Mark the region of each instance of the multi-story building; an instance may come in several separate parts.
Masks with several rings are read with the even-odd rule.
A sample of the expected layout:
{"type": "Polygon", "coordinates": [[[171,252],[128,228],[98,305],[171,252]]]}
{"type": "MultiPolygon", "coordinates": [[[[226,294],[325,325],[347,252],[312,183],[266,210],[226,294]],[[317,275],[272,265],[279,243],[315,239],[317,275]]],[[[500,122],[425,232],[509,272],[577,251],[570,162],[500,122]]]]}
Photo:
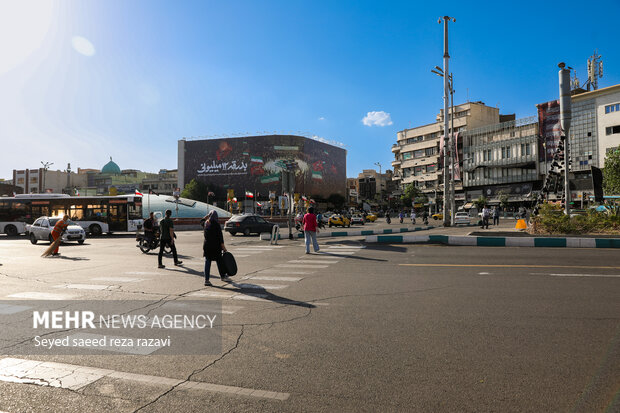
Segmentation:
{"type": "Polygon", "coordinates": [[[54,193],[61,193],[65,192],[70,193],[74,187],[79,187],[86,186],[87,182],[86,176],[70,172],[70,168],[65,171],[56,170],[58,171],[47,170],[43,168],[33,169],[13,170],[13,184],[17,187],[21,188],[22,192],[27,194],[32,193],[43,193],[47,192],[54,193]]]}
{"type": "Polygon", "coordinates": [[[499,204],[499,199],[502,194],[506,195],[507,201],[521,203],[529,200],[532,191],[545,172],[539,165],[538,159],[539,125],[537,117],[529,117],[467,130],[463,134],[464,155],[463,168],[463,184],[467,201],[472,201],[484,196],[490,205],[499,204]]]}
{"type": "MultiPolygon", "coordinates": [[[[443,191],[443,185],[439,159],[440,147],[440,139],[443,134],[444,113],[441,109],[434,123],[404,130],[397,132],[397,143],[391,147],[396,159],[392,163],[394,170],[394,178],[401,188],[413,182],[418,187],[425,192],[432,202],[436,203],[437,193],[443,191]]],[[[499,109],[487,106],[482,102],[469,102],[453,107],[454,117],[449,113],[451,129],[460,134],[466,130],[500,122],[499,109]]],[[[464,199],[462,186],[458,180],[455,186],[457,199],[464,199]]],[[[463,148],[462,139],[457,135],[457,143],[459,160],[462,161],[463,148]]]]}
{"type": "Polygon", "coordinates": [[[358,175],[357,182],[358,180],[358,195],[360,200],[369,200],[373,201],[378,199],[381,200],[387,196],[388,184],[392,179],[392,171],[388,170],[382,174],[373,169],[367,169],[358,175]]]}
{"type": "Polygon", "coordinates": [[[347,178],[346,190],[347,204],[350,206],[356,206],[359,202],[359,182],[357,178],[347,178]]]}
{"type": "Polygon", "coordinates": [[[170,170],[163,169],[158,172],[156,177],[147,178],[142,181],[142,190],[147,191],[151,190],[161,195],[172,195],[174,191],[177,187],[178,179],[178,169],[170,170]]]}

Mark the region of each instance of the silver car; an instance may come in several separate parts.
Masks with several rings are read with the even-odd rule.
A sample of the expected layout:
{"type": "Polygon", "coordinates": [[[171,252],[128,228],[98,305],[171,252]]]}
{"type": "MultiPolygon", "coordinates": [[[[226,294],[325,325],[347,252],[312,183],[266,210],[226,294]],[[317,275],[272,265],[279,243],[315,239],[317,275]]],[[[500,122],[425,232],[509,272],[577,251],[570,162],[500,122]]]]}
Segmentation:
{"type": "MultiPolygon", "coordinates": [[[[44,217],[46,216],[38,218],[32,225],[27,226],[26,230],[28,232],[31,243],[35,244],[40,240],[46,240],[51,243],[53,240],[51,233],[56,223],[63,218],[59,217],[44,217]]],[[[76,241],[80,244],[84,243],[86,236],[84,229],[78,225],[68,220],[68,225],[67,229],[62,236],[62,242],[71,241],[76,241]]]]}

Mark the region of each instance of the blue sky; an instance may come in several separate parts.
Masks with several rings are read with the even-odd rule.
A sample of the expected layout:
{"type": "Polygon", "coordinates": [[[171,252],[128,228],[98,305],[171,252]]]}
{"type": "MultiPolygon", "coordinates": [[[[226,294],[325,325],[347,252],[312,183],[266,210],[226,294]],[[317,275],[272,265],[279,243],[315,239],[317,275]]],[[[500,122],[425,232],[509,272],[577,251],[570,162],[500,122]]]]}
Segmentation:
{"type": "Polygon", "coordinates": [[[455,78],[455,103],[479,100],[520,117],[535,115],[535,104],[558,98],[557,63],[563,61],[575,68],[582,82],[586,76],[586,59],[597,49],[606,64],[600,87],[620,84],[620,51],[617,27],[604,16],[620,16],[620,1],[599,1],[590,13],[583,2],[522,2],[511,4],[452,2],[420,5],[410,1],[138,1],[101,0],[53,2],[52,1],[0,1],[0,110],[4,115],[0,127],[1,151],[0,178],[10,178],[13,169],[37,168],[41,161],[55,162],[51,169],[78,168],[100,168],[111,156],[122,167],[153,171],[177,168],[177,140],[183,137],[264,133],[307,133],[343,143],[348,151],[347,172],[350,177],[381,162],[384,170],[391,167],[391,148],[398,130],[432,122],[442,105],[442,81],[429,70],[442,62],[442,29],[436,18],[448,14],[458,20],[450,26],[451,69],[455,78]],[[369,112],[386,112],[390,120],[375,116],[378,125],[362,121],[369,112]]]}

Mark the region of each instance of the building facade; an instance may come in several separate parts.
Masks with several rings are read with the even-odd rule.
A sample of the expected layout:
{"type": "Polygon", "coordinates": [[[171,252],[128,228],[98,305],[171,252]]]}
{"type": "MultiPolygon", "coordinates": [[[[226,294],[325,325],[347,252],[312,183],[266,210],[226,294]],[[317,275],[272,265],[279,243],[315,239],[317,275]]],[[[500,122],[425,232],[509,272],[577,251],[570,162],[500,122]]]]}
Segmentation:
{"type": "Polygon", "coordinates": [[[35,169],[13,170],[13,181],[14,185],[22,190],[22,193],[70,193],[76,187],[82,187],[87,185],[87,179],[85,175],[77,174],[70,171],[69,167],[67,171],[53,171],[42,168],[35,169]]]}
{"type": "MultiPolygon", "coordinates": [[[[436,203],[438,196],[443,190],[440,154],[440,143],[443,133],[444,111],[440,110],[434,123],[400,131],[397,134],[397,143],[391,147],[395,157],[392,163],[394,170],[394,179],[401,189],[413,182],[422,192],[426,193],[432,203],[436,203]]],[[[469,102],[453,107],[454,116],[449,112],[450,127],[456,134],[459,164],[463,162],[463,144],[461,136],[464,131],[486,125],[499,123],[500,119],[499,109],[487,106],[482,102],[469,102]]],[[[458,180],[455,186],[457,200],[464,198],[462,183],[458,180]]]]}
{"type": "Polygon", "coordinates": [[[163,195],[173,195],[173,193],[177,187],[178,183],[178,174],[176,169],[170,170],[163,169],[158,172],[156,177],[147,178],[142,181],[142,191],[148,191],[150,190],[158,194],[163,195]]]}
{"type": "Polygon", "coordinates": [[[530,200],[534,189],[539,189],[538,185],[545,171],[541,169],[538,160],[539,123],[537,117],[530,117],[467,130],[463,134],[463,153],[464,157],[463,168],[463,184],[466,200],[470,202],[484,196],[491,205],[499,204],[501,195],[506,195],[507,201],[521,203],[530,200]]]}

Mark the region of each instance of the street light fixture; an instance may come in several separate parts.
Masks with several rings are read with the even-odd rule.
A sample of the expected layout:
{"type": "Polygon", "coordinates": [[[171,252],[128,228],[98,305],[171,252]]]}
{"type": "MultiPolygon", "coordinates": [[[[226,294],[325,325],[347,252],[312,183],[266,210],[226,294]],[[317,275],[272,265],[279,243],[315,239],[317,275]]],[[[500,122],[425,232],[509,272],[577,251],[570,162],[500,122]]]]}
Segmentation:
{"type": "MultiPolygon", "coordinates": [[[[53,165],[53,162],[45,162],[41,161],[41,163],[43,166],[44,173],[43,174],[43,178],[42,189],[45,194],[46,189],[45,188],[46,173],[50,166],[53,165]]],[[[28,185],[28,183],[26,183],[26,188],[28,185]]]]}

